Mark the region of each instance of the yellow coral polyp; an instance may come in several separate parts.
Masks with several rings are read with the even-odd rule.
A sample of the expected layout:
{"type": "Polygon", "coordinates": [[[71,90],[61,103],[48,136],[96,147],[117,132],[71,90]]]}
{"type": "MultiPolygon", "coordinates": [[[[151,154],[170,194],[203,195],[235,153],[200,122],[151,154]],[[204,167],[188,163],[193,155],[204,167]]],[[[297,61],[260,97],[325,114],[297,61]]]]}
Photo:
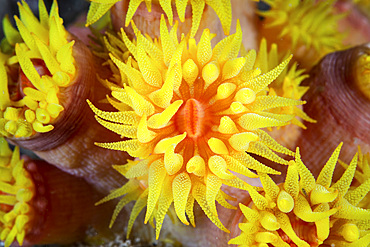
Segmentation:
{"type": "Polygon", "coordinates": [[[2,113],[0,120],[0,136],[29,137],[37,132],[41,133],[51,131],[53,127],[52,123],[64,109],[59,99],[60,90],[70,85],[74,78],[76,73],[72,51],[74,41],[68,42],[67,38],[68,34],[63,25],[63,21],[59,16],[57,2],[54,1],[49,15],[43,1],[39,0],[39,9],[40,21],[34,16],[29,6],[24,1],[18,3],[20,15],[20,18],[15,16],[15,20],[18,30],[12,27],[7,17],[4,20],[5,43],[8,43],[13,50],[6,53],[0,52],[0,91],[2,95],[0,102],[0,110],[2,113]],[[21,85],[17,87],[20,92],[9,92],[8,87],[17,83],[12,81],[8,71],[10,67],[20,67],[21,71],[25,75],[19,74],[21,85]],[[9,95],[19,95],[14,98],[9,95]],[[8,113],[12,110],[12,114],[8,113]]]}
{"type": "MultiPolygon", "coordinates": [[[[297,64],[296,62],[292,65],[286,67],[274,82],[270,84],[269,91],[269,96],[279,96],[290,99],[300,100],[310,87],[305,86],[301,86],[302,81],[308,77],[304,69],[297,69],[297,64]]],[[[265,73],[278,65],[279,57],[278,46],[273,43],[268,51],[266,39],[264,37],[260,43],[259,51],[257,54],[256,62],[253,68],[261,68],[262,73],[265,73]]],[[[282,114],[291,114],[295,116],[290,122],[306,130],[306,126],[299,120],[301,119],[308,122],[315,123],[316,121],[308,116],[299,106],[283,106],[281,107],[272,109],[271,112],[278,112],[282,114]]]]}
{"type": "MultiPolygon", "coordinates": [[[[192,25],[190,34],[193,38],[199,27],[205,5],[211,6],[220,19],[221,24],[224,30],[225,34],[229,35],[232,18],[231,4],[230,0],[218,0],[210,1],[202,0],[198,1],[180,0],[154,0],[154,2],[159,3],[168,19],[171,26],[173,23],[173,18],[172,3],[175,2],[178,16],[181,22],[185,22],[185,11],[189,1],[192,7],[192,25]]],[[[86,26],[93,24],[112,8],[114,4],[122,0],[90,0],[91,2],[87,18],[86,26]]],[[[148,12],[151,12],[152,0],[130,0],[126,16],[125,25],[128,26],[137,9],[142,2],[145,2],[148,12]]]]}
{"type": "MultiPolygon", "coordinates": [[[[365,195],[364,196],[363,198],[358,198],[356,195],[356,190],[360,190],[367,191],[370,186],[370,153],[363,153],[359,145],[358,147],[358,164],[355,173],[355,180],[351,187],[347,193],[345,197],[353,203],[351,204],[357,205],[362,208],[370,209],[370,197],[365,195]]],[[[346,170],[349,166],[343,162],[339,160],[339,162],[346,170]]]]}
{"type": "Polygon", "coordinates": [[[259,11],[259,14],[264,17],[263,24],[263,31],[267,37],[268,33],[273,34],[267,38],[269,41],[276,42],[281,39],[285,40],[282,44],[286,45],[286,50],[291,50],[294,54],[301,47],[308,49],[313,48],[320,58],[329,52],[343,48],[343,44],[344,34],[337,31],[338,27],[338,21],[344,17],[344,14],[337,14],[333,9],[334,0],[325,1],[305,0],[307,1],[291,0],[266,0],[265,2],[272,7],[266,11],[259,11]]]}
{"type": "MultiPolygon", "coordinates": [[[[88,101],[98,120],[104,126],[128,140],[111,143],[95,143],[101,147],[128,152],[131,156],[141,158],[138,163],[124,165],[125,174],[131,181],[140,180],[147,184],[147,209],[145,221],[156,218],[156,233],[158,237],[164,216],[173,201],[176,213],[182,222],[186,223],[184,215],[188,216],[193,225],[192,210],[196,200],[210,220],[222,230],[228,231],[219,220],[214,201],[222,201],[228,208],[233,207],[225,201],[230,198],[220,190],[222,184],[248,190],[250,186],[233,174],[232,171],[250,177],[258,177],[251,169],[260,172],[275,174],[279,172],[257,161],[245,151],[259,155],[281,164],[288,163],[272,151],[293,155],[291,151],[281,146],[260,128],[286,125],[292,119],[292,115],[270,113],[269,109],[280,106],[298,105],[305,102],[276,96],[272,97],[267,95],[267,88],[272,81],[277,78],[288,63],[289,58],[267,73],[251,76],[253,69],[249,66],[255,62],[254,50],[239,60],[238,55],[241,44],[242,32],[238,23],[236,33],[227,37],[212,48],[209,31],[205,30],[198,45],[193,38],[177,40],[176,25],[169,32],[162,15],[161,26],[161,39],[154,41],[137,32],[136,42],[127,40],[122,30],[123,41],[137,63],[125,62],[111,53],[110,57],[121,73],[123,88],[116,86],[111,87],[113,99],[111,101],[129,106],[128,110],[120,112],[105,112],[98,109],[88,101]],[[226,97],[221,97],[218,88],[227,83],[231,89],[226,97]],[[244,110],[237,113],[231,106],[235,103],[239,104],[244,110]],[[185,77],[184,70],[191,72],[189,77],[185,77]],[[187,201],[186,207],[179,201],[187,201]],[[208,67],[207,73],[200,73],[208,67]]],[[[127,202],[127,194],[122,200],[127,202]]],[[[128,195],[131,191],[124,190],[128,195]]]]}
{"type": "Polygon", "coordinates": [[[19,148],[17,146],[13,152],[12,152],[4,138],[0,138],[0,217],[0,240],[4,242],[5,246],[9,247],[16,239],[21,246],[25,237],[25,236],[31,227],[29,222],[32,220],[33,214],[30,202],[33,198],[35,194],[35,187],[30,175],[25,169],[23,165],[23,160],[20,160],[19,148]]]}
{"type": "Polygon", "coordinates": [[[260,174],[261,181],[264,189],[264,196],[251,189],[250,193],[253,203],[251,208],[239,203],[239,206],[245,217],[245,223],[240,223],[239,226],[242,232],[239,236],[230,240],[228,244],[236,244],[240,246],[253,246],[265,243],[270,243],[274,246],[289,246],[293,243],[297,246],[316,246],[323,244],[330,246],[368,246],[370,242],[369,228],[370,212],[357,205],[366,195],[370,190],[370,185],[361,185],[349,190],[357,166],[357,153],[353,159],[347,169],[336,183],[332,184],[332,177],[342,144],[340,144],[333,153],[316,180],[300,159],[298,148],[294,162],[290,160],[285,183],[277,186],[267,174],[260,174]],[[270,238],[261,238],[256,234],[261,233],[265,234],[267,230],[276,237],[270,238]]]}

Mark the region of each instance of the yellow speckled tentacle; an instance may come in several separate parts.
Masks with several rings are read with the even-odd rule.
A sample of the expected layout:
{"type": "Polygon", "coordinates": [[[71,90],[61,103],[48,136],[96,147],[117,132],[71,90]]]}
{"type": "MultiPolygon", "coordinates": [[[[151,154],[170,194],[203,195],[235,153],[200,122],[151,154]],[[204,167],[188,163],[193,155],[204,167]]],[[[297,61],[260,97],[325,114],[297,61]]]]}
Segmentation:
{"type": "Polygon", "coordinates": [[[364,243],[368,244],[370,214],[368,210],[357,206],[369,191],[369,181],[348,190],[350,184],[354,176],[357,160],[357,153],[347,169],[335,185],[331,185],[331,180],[342,144],[340,144],[333,153],[320,173],[319,177],[316,181],[300,159],[299,149],[297,148],[295,161],[289,161],[288,171],[285,182],[278,187],[267,174],[260,174],[262,184],[265,192],[261,195],[254,190],[248,188],[253,203],[248,206],[240,204],[240,208],[246,219],[245,223],[238,225],[242,231],[241,235],[229,241],[228,243],[251,246],[256,245],[264,241],[272,241],[275,246],[290,246],[291,241],[298,246],[309,246],[313,244],[334,244],[340,246],[353,246],[364,243]],[[275,235],[264,236],[267,231],[275,235]],[[290,242],[285,242],[288,236],[290,242]],[[260,237],[265,236],[265,240],[260,237]]]}
{"type": "Polygon", "coordinates": [[[33,215],[31,211],[32,200],[35,195],[36,191],[35,185],[28,171],[24,167],[24,160],[20,159],[19,146],[15,147],[14,151],[12,152],[4,138],[0,138],[0,220],[0,236],[6,247],[9,247],[16,240],[22,245],[26,234],[30,229],[30,223],[33,219],[33,215]]]}

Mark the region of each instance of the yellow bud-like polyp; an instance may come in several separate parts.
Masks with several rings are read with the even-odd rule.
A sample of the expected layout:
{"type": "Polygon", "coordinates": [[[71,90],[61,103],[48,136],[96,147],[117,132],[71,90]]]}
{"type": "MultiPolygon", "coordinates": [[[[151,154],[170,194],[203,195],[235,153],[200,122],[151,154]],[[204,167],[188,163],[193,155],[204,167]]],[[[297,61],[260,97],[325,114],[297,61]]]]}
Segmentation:
{"type": "Polygon", "coordinates": [[[57,104],[52,103],[47,105],[47,110],[49,113],[51,117],[55,118],[64,110],[63,106],[62,106],[58,104],[57,104]]]}
{"type": "Polygon", "coordinates": [[[260,221],[262,226],[266,229],[270,231],[275,231],[279,229],[280,228],[280,224],[279,224],[275,215],[270,212],[264,211],[263,210],[261,221],[260,221]]]}
{"type": "Polygon", "coordinates": [[[258,233],[257,233],[255,237],[255,241],[261,243],[272,243],[277,241],[279,237],[274,234],[270,232],[260,232],[258,233]]]}
{"type": "Polygon", "coordinates": [[[68,74],[61,71],[57,71],[53,76],[54,77],[52,77],[56,84],[61,87],[65,87],[68,86],[68,85],[71,81],[71,79],[69,75],[68,74]]]}
{"type": "Polygon", "coordinates": [[[37,121],[36,121],[34,122],[33,122],[32,126],[35,131],[41,133],[43,133],[51,131],[54,127],[52,125],[48,125],[44,126],[41,122],[37,121]]]}
{"type": "Polygon", "coordinates": [[[219,154],[227,154],[229,153],[228,149],[224,143],[224,142],[217,138],[216,138],[213,137],[208,140],[208,144],[210,148],[214,153],[219,154]]]}
{"type": "Polygon", "coordinates": [[[138,127],[137,136],[139,141],[142,143],[146,143],[149,142],[154,139],[156,135],[155,134],[153,131],[151,131],[148,129],[146,115],[144,114],[141,118],[138,127]]]}
{"type": "Polygon", "coordinates": [[[30,98],[32,97],[27,96],[26,95],[23,99],[24,104],[29,108],[33,110],[36,110],[38,106],[38,102],[32,99],[30,98]]]}
{"type": "Polygon", "coordinates": [[[345,240],[349,242],[353,242],[360,238],[360,233],[358,228],[355,224],[347,223],[348,224],[344,224],[339,230],[340,235],[342,235],[345,240]]]}
{"type": "Polygon", "coordinates": [[[234,122],[229,116],[223,116],[220,121],[220,126],[219,124],[218,130],[220,133],[227,134],[233,134],[238,132],[238,130],[235,123],[234,122]]]}
{"type": "Polygon", "coordinates": [[[255,134],[251,132],[243,132],[245,133],[240,133],[232,135],[229,139],[229,142],[230,144],[235,150],[240,151],[247,151],[249,147],[249,143],[252,142],[254,142],[258,140],[258,136],[255,134]]]}
{"type": "Polygon", "coordinates": [[[225,179],[231,179],[234,177],[231,173],[227,171],[227,164],[225,160],[220,156],[216,155],[209,157],[208,164],[209,168],[212,172],[213,173],[220,178],[225,179]]]}
{"type": "Polygon", "coordinates": [[[40,122],[44,124],[45,124],[49,123],[51,118],[50,117],[49,113],[44,109],[40,108],[39,107],[36,111],[36,119],[40,122]]]}
{"type": "Polygon", "coordinates": [[[246,111],[248,109],[240,102],[233,102],[232,104],[231,102],[230,109],[231,111],[236,114],[242,113],[246,111]]]}
{"type": "Polygon", "coordinates": [[[29,109],[25,111],[25,117],[27,121],[27,122],[31,123],[35,121],[36,117],[35,112],[31,110],[29,110],[29,109]]]}
{"type": "Polygon", "coordinates": [[[11,134],[14,135],[18,128],[17,123],[14,121],[8,121],[5,125],[5,130],[11,134]]]}
{"type": "Polygon", "coordinates": [[[256,94],[252,89],[248,88],[242,88],[236,93],[235,98],[237,101],[242,103],[243,104],[249,104],[253,102],[256,98],[256,94]]]}
{"type": "Polygon", "coordinates": [[[199,72],[199,68],[198,67],[192,59],[188,59],[183,65],[183,77],[186,82],[187,82],[189,86],[193,85],[194,82],[198,76],[199,72]]]}
{"type": "Polygon", "coordinates": [[[182,100],[178,100],[174,102],[162,112],[152,115],[148,120],[148,126],[152,128],[157,129],[162,128],[168,124],[168,123],[178,110],[183,103],[183,101],[182,100]]]}
{"type": "Polygon", "coordinates": [[[171,146],[166,150],[164,157],[164,162],[166,170],[169,175],[173,175],[177,173],[181,168],[183,164],[183,158],[180,154],[174,153],[174,151],[175,145],[171,146]]]}
{"type": "Polygon", "coordinates": [[[217,89],[217,93],[216,97],[218,100],[227,98],[228,97],[235,91],[236,87],[237,86],[233,83],[222,83],[217,89]]]}
{"type": "Polygon", "coordinates": [[[214,62],[212,62],[205,65],[202,70],[202,78],[204,79],[205,83],[205,87],[207,87],[211,84],[216,81],[220,74],[220,70],[218,65],[214,62]]]}
{"type": "Polygon", "coordinates": [[[205,172],[205,163],[204,159],[200,156],[196,155],[197,156],[193,156],[188,162],[186,166],[186,169],[188,173],[192,173],[198,176],[204,176],[205,172]]]}
{"type": "Polygon", "coordinates": [[[310,196],[311,203],[314,205],[321,203],[326,203],[334,201],[337,197],[338,195],[338,191],[333,191],[333,192],[328,190],[323,186],[319,184],[316,184],[313,190],[311,191],[310,196]]]}
{"type": "Polygon", "coordinates": [[[238,75],[241,70],[246,62],[246,58],[242,57],[237,58],[233,59],[226,61],[226,62],[223,67],[222,72],[222,77],[224,80],[232,78],[238,75]]]}
{"type": "Polygon", "coordinates": [[[4,114],[4,118],[8,120],[11,120],[16,121],[18,119],[19,115],[21,109],[10,107],[9,107],[5,110],[4,114]]]}
{"type": "Polygon", "coordinates": [[[24,167],[23,160],[20,160],[19,148],[17,146],[12,154],[4,138],[0,138],[0,159],[5,161],[4,157],[8,161],[0,164],[0,168],[2,172],[0,174],[0,229],[0,239],[4,242],[6,247],[10,246],[16,239],[21,244],[22,244],[26,231],[30,229],[29,223],[32,216],[32,211],[29,204],[35,195],[35,187],[30,174],[24,167]],[[2,207],[5,203],[6,207],[2,207]]]}
{"type": "MultiPolygon", "coordinates": [[[[169,32],[163,16],[160,27],[160,39],[154,40],[135,32],[138,39],[130,41],[122,31],[122,45],[129,48],[122,61],[116,56],[110,56],[111,62],[118,66],[122,81],[106,81],[105,85],[111,86],[115,101],[110,103],[128,119],[101,118],[114,123],[116,134],[122,125],[128,127],[130,132],[126,137],[130,140],[113,143],[97,144],[103,147],[116,146],[116,150],[127,151],[129,144],[135,151],[130,153],[133,158],[145,159],[146,164],[139,162],[136,175],[132,173],[129,178],[145,181],[148,196],[137,199],[137,205],[148,206],[145,221],[155,221],[158,235],[165,215],[172,201],[177,200],[176,213],[183,223],[191,222],[194,226],[194,202],[198,204],[213,223],[222,230],[227,231],[218,218],[215,201],[227,208],[233,208],[227,201],[231,198],[220,189],[223,184],[233,187],[248,190],[252,187],[235,176],[233,172],[250,177],[257,177],[256,173],[280,174],[279,172],[261,163],[244,151],[247,151],[281,163],[286,163],[273,152],[292,154],[271,138],[262,128],[286,125],[290,120],[290,116],[277,113],[277,107],[271,107],[270,101],[282,107],[292,104],[289,100],[278,99],[266,94],[269,84],[273,82],[283,69],[284,63],[276,69],[262,75],[254,72],[256,56],[252,51],[244,58],[238,58],[242,41],[242,32],[238,23],[236,33],[224,39],[213,48],[211,42],[212,36],[206,28],[197,46],[195,39],[182,35],[182,40],[177,39],[176,26],[169,32]],[[170,184],[174,178],[186,171],[191,180],[191,192],[186,201],[186,219],[182,206],[186,196],[172,193],[170,184]],[[155,132],[156,136],[148,142],[141,142],[141,129],[155,132]],[[162,74],[162,83],[153,84],[150,75],[153,67],[162,74]],[[145,122],[132,121],[141,118],[147,120],[147,125],[143,128],[145,122]],[[155,170],[156,162],[164,163],[155,170]],[[120,104],[131,107],[121,109],[120,104]],[[125,63],[127,56],[132,57],[125,63]],[[145,67],[143,63],[152,63],[145,67]]],[[[277,203],[261,199],[256,205],[261,208],[272,210],[277,203]]],[[[273,229],[278,225],[270,223],[266,228],[273,229]]],[[[111,54],[115,54],[115,48],[107,47],[111,54]]],[[[114,43],[110,41],[112,47],[117,47],[118,38],[114,43]]],[[[264,197],[257,192],[253,196],[257,198],[264,197]]],[[[279,191],[274,194],[274,200],[279,191]]]]}
{"type": "Polygon", "coordinates": [[[172,145],[176,145],[180,142],[185,138],[187,133],[185,131],[183,134],[175,136],[170,138],[166,138],[158,142],[154,149],[154,153],[165,153],[168,147],[172,145]]]}
{"type": "Polygon", "coordinates": [[[292,196],[285,191],[283,189],[279,194],[277,200],[277,205],[280,211],[286,213],[287,213],[291,212],[294,207],[294,200],[292,196]]]}

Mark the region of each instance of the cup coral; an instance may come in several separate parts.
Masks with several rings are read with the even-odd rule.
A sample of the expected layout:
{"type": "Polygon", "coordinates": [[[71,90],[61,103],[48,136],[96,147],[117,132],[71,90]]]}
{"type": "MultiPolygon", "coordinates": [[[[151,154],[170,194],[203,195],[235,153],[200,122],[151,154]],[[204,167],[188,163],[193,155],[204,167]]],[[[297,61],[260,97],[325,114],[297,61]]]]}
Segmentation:
{"type": "MultiPolygon", "coordinates": [[[[361,149],[359,145],[358,148],[358,163],[356,171],[354,176],[355,180],[352,185],[348,193],[352,193],[351,191],[355,189],[360,186],[365,188],[369,186],[370,180],[370,154],[368,153],[364,154],[361,149]]],[[[358,205],[363,208],[370,209],[370,198],[369,196],[360,201],[358,205]]],[[[343,161],[339,160],[339,163],[346,169],[348,169],[348,165],[343,162],[343,161]]]]}
{"type": "Polygon", "coordinates": [[[94,203],[100,195],[84,180],[66,173],[43,161],[39,160],[34,161],[27,157],[20,158],[19,147],[15,147],[14,152],[9,148],[8,144],[4,138],[0,138],[0,240],[4,242],[5,247],[13,246],[16,242],[21,246],[32,246],[36,244],[68,244],[85,238],[88,227],[94,227],[98,231],[102,231],[107,220],[101,220],[108,208],[94,206],[94,203]]]}
{"type": "Polygon", "coordinates": [[[320,58],[329,52],[344,48],[342,42],[345,36],[343,33],[338,32],[338,21],[344,17],[344,14],[336,14],[333,8],[334,0],[326,1],[321,1],[309,0],[303,1],[295,0],[281,1],[267,0],[266,2],[271,8],[266,11],[257,12],[264,18],[261,25],[262,31],[262,36],[266,37],[269,42],[275,42],[279,45],[280,49],[292,51],[296,55],[308,65],[313,62],[317,62],[319,57],[320,58]]]}
{"type": "Polygon", "coordinates": [[[16,148],[14,152],[12,152],[4,138],[0,138],[0,172],[1,170],[0,180],[0,240],[4,241],[5,246],[9,246],[16,238],[21,246],[26,234],[30,228],[30,221],[32,221],[34,214],[32,210],[30,202],[36,193],[35,185],[32,180],[31,176],[28,171],[25,170],[23,166],[23,160],[20,160],[19,153],[19,148],[16,148]]]}
{"type": "MultiPolygon", "coordinates": [[[[289,62],[289,58],[267,73],[261,74],[260,69],[253,69],[256,53],[252,50],[244,57],[238,57],[242,34],[239,24],[236,33],[225,38],[212,49],[211,43],[212,35],[205,29],[198,44],[193,38],[188,39],[183,37],[179,42],[176,33],[176,24],[169,32],[162,16],[160,31],[162,39],[154,41],[137,32],[137,41],[130,42],[122,30],[122,38],[131,55],[125,63],[113,54],[109,55],[120,71],[123,86],[112,86],[112,95],[115,99],[110,100],[130,107],[117,112],[103,112],[89,103],[99,123],[128,140],[110,143],[95,143],[99,146],[110,149],[125,151],[141,160],[124,166],[124,175],[133,181],[108,198],[121,196],[133,190],[132,183],[139,187],[139,179],[144,184],[147,200],[146,222],[152,217],[156,217],[158,237],[162,222],[169,207],[173,201],[177,216],[185,224],[189,224],[186,215],[193,219],[191,212],[195,201],[198,202],[211,221],[224,231],[228,231],[219,220],[216,209],[215,200],[227,205],[226,200],[230,198],[220,191],[222,184],[247,190],[250,186],[230,172],[231,171],[250,177],[258,177],[250,169],[265,173],[276,174],[280,173],[257,161],[245,151],[259,155],[282,164],[288,164],[271,150],[287,154],[293,153],[272,139],[262,128],[287,125],[294,116],[289,114],[280,114],[268,112],[271,108],[299,105],[305,102],[266,94],[266,88],[281,72],[289,62]]],[[[134,199],[126,196],[122,200],[122,204],[134,199]]]]}
{"type": "MultiPolygon", "coordinates": [[[[28,5],[24,2],[18,4],[21,19],[15,18],[19,32],[11,26],[8,18],[4,18],[5,36],[0,57],[3,58],[0,70],[1,75],[0,82],[1,86],[0,111],[0,136],[6,136],[12,143],[33,151],[41,158],[75,176],[83,177],[100,191],[107,192],[122,185],[123,181],[111,166],[112,162],[126,162],[126,154],[114,151],[102,150],[93,144],[100,136],[104,136],[104,141],[116,136],[95,122],[93,114],[86,103],[87,97],[100,107],[97,101],[104,97],[109,91],[100,84],[96,77],[97,70],[96,66],[100,61],[83,42],[64,28],[63,21],[59,16],[57,4],[55,0],[48,15],[43,1],[39,1],[39,8],[40,21],[33,15],[28,5]],[[111,161],[105,165],[101,161],[111,161]],[[54,109],[61,109],[55,114],[54,109]],[[103,151],[103,156],[98,152],[103,151]],[[21,52],[16,51],[21,48],[21,52]],[[87,135],[91,140],[87,140],[87,135]]],[[[99,69],[100,76],[105,70],[99,69]]]]}
{"type": "Polygon", "coordinates": [[[241,235],[229,241],[229,244],[236,244],[244,246],[252,246],[256,244],[271,244],[275,246],[317,246],[323,244],[338,246],[368,246],[370,242],[369,228],[370,212],[356,205],[368,194],[370,189],[369,181],[348,192],[355,173],[358,158],[357,153],[348,168],[337,182],[332,185],[332,177],[342,144],[335,150],[316,180],[300,159],[299,148],[296,154],[295,161],[290,161],[285,182],[280,185],[276,185],[267,174],[260,174],[261,181],[264,188],[264,194],[260,194],[256,191],[249,191],[253,203],[247,206],[240,203],[241,209],[246,219],[246,223],[240,223],[239,226],[242,231],[241,235]]]}
{"type": "Polygon", "coordinates": [[[8,49],[7,53],[0,53],[0,88],[2,95],[0,102],[0,136],[28,137],[38,132],[42,133],[53,130],[53,120],[57,118],[64,109],[60,100],[60,91],[72,82],[76,71],[72,54],[72,48],[74,41],[69,42],[67,39],[67,32],[62,24],[63,22],[58,13],[58,8],[55,0],[49,16],[43,1],[39,1],[39,9],[40,21],[35,17],[27,3],[23,1],[18,3],[20,14],[20,18],[14,17],[19,31],[12,27],[8,18],[4,18],[4,32],[6,37],[2,50],[8,49]],[[15,88],[10,96],[8,88],[15,88]],[[17,74],[18,67],[20,70],[19,79],[17,74]]]}
{"type": "MultiPolygon", "coordinates": [[[[282,72],[269,86],[269,95],[274,96],[278,96],[297,100],[301,100],[303,95],[306,93],[309,87],[301,85],[302,81],[308,77],[304,69],[298,69],[296,61],[294,64],[285,68],[282,72]]],[[[278,47],[276,44],[272,44],[270,50],[267,49],[267,43],[265,38],[263,38],[260,43],[259,51],[257,55],[256,62],[253,68],[260,68],[262,73],[266,73],[270,70],[278,66],[278,62],[281,58],[279,56],[278,47]]],[[[275,109],[270,110],[275,113],[287,114],[294,115],[308,122],[315,123],[316,121],[303,112],[300,106],[286,106],[275,109]]],[[[299,126],[304,129],[306,129],[305,125],[297,118],[292,118],[291,123],[299,126]]]]}

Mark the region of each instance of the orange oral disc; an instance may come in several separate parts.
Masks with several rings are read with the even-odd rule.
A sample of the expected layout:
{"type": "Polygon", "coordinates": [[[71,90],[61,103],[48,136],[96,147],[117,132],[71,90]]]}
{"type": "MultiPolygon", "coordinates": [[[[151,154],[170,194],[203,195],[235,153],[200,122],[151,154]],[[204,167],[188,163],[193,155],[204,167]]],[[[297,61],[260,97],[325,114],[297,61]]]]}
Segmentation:
{"type": "Polygon", "coordinates": [[[185,104],[179,110],[175,117],[175,121],[178,129],[180,133],[187,132],[187,137],[195,139],[199,137],[204,135],[205,129],[205,113],[204,106],[197,100],[192,98],[187,100],[185,104]]]}

